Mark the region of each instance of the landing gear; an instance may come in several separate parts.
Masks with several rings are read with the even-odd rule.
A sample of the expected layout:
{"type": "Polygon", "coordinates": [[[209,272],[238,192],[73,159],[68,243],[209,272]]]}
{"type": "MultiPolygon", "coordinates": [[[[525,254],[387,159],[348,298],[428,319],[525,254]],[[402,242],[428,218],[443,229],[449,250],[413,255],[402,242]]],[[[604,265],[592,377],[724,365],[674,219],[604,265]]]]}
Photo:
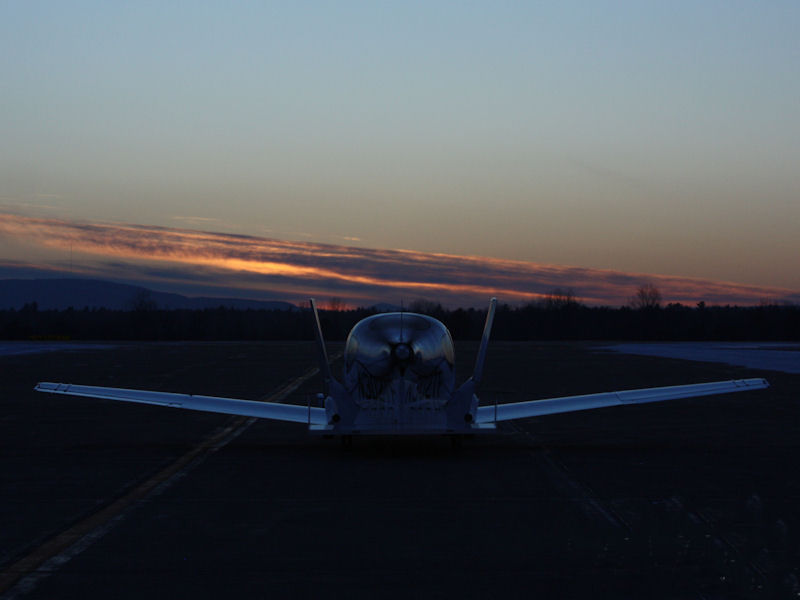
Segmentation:
{"type": "Polygon", "coordinates": [[[353,443],[352,435],[342,435],[341,438],[341,447],[346,450],[348,450],[352,448],[352,441],[353,443]]]}
{"type": "Polygon", "coordinates": [[[464,436],[460,434],[454,434],[450,436],[452,450],[460,450],[462,446],[464,436]]]}

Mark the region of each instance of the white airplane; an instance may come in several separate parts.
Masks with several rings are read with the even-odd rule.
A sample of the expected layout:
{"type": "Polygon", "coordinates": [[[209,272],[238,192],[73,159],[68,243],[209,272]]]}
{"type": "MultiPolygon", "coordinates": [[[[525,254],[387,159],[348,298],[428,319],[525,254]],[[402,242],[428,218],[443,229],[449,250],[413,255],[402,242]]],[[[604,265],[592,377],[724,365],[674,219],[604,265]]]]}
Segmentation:
{"type": "Polygon", "coordinates": [[[41,382],[35,387],[37,391],[131,402],[308,424],[311,433],[340,436],[344,445],[351,445],[353,434],[450,434],[456,441],[461,435],[495,430],[497,422],[627,404],[637,404],[768,388],[766,379],[756,378],[562,397],[522,402],[480,406],[476,392],[481,380],[496,304],[494,297],[490,304],[473,373],[461,386],[455,387],[453,342],[448,329],[436,318],[416,313],[396,312],[373,315],[358,322],[348,336],[344,350],[345,368],[341,383],[332,375],[316,307],[312,298],[311,305],[315,322],[320,371],[323,378],[323,392],[317,396],[322,406],[306,406],[206,396],[58,383],[41,382]]]}

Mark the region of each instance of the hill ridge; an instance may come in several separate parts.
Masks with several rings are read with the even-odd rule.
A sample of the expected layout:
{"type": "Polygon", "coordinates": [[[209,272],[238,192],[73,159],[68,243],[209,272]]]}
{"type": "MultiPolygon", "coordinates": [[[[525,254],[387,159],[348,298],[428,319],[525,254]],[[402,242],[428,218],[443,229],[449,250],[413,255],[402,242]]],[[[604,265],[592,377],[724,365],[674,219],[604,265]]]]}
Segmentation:
{"type": "Polygon", "coordinates": [[[133,310],[137,308],[180,309],[197,309],[223,307],[242,309],[297,310],[297,306],[288,302],[234,298],[198,297],[190,297],[175,293],[157,291],[141,286],[96,279],[59,278],[57,279],[0,279],[0,309],[20,309],[26,304],[35,302],[40,310],[62,310],[70,307],[80,310],[86,308],[102,308],[114,310],[133,310]]]}

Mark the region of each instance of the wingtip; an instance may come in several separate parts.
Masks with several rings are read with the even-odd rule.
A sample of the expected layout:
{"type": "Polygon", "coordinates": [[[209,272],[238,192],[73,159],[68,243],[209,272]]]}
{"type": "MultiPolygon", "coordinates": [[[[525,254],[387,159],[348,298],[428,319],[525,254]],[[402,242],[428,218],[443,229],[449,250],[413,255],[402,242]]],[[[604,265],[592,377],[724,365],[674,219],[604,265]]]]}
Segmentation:
{"type": "Polygon", "coordinates": [[[747,388],[765,389],[770,387],[769,381],[764,378],[750,378],[752,379],[736,380],[735,383],[740,384],[747,388]]]}
{"type": "Polygon", "coordinates": [[[50,382],[38,382],[34,388],[35,391],[44,392],[56,392],[69,387],[69,385],[60,383],[50,382]]]}

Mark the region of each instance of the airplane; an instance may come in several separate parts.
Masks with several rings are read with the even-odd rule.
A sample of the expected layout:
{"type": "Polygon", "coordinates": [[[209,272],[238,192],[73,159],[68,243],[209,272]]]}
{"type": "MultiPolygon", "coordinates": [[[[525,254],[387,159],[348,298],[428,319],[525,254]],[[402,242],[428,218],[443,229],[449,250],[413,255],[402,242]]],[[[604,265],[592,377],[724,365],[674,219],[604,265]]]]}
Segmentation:
{"type": "Polygon", "coordinates": [[[217,397],[47,382],[37,383],[35,391],[88,397],[269,419],[306,424],[310,433],[341,437],[343,446],[350,447],[353,435],[450,434],[456,446],[464,435],[495,431],[498,422],[621,405],[646,403],[768,388],[766,379],[756,378],[600,393],[480,406],[477,393],[482,377],[497,301],[491,298],[472,376],[456,388],[453,340],[445,325],[431,316],[403,311],[376,314],[359,321],[349,333],[344,350],[344,373],[341,381],[335,378],[331,371],[317,308],[313,298],[310,302],[315,326],[318,358],[323,390],[317,396],[321,406],[307,406],[217,397]]]}

